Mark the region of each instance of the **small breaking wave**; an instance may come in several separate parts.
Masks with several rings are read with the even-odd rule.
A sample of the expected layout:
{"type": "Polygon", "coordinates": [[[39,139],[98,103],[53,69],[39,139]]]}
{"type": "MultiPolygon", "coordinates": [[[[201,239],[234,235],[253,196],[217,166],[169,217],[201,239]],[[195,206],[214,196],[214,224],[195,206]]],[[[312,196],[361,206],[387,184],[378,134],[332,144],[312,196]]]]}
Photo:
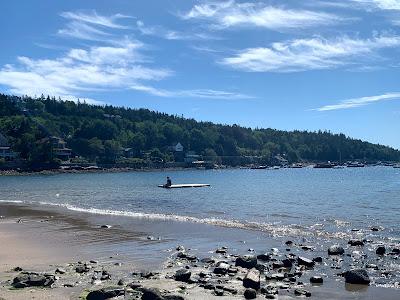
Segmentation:
{"type": "Polygon", "coordinates": [[[323,227],[311,225],[307,226],[299,224],[289,224],[285,225],[281,223],[252,222],[232,219],[233,220],[218,218],[201,218],[197,217],[171,214],[138,212],[122,210],[118,210],[94,208],[85,208],[66,203],[37,202],[31,201],[9,200],[0,200],[0,202],[5,202],[21,204],[37,205],[37,204],[62,208],[72,211],[77,212],[101,215],[128,217],[140,219],[165,221],[186,222],[232,228],[255,231],[266,232],[276,237],[293,236],[313,237],[335,239],[346,239],[352,236],[347,232],[330,232],[323,230],[323,227]]]}

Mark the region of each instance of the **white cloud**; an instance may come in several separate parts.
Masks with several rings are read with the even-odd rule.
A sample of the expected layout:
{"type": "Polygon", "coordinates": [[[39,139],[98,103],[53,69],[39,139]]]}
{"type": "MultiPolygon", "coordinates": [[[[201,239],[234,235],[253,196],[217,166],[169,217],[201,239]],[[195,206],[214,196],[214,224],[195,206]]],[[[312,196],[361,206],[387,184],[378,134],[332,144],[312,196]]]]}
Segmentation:
{"type": "Polygon", "coordinates": [[[389,93],[381,95],[356,98],[343,100],[336,104],[323,106],[313,110],[322,111],[327,111],[345,109],[353,108],[363,106],[382,101],[400,99],[400,93],[389,93]]]}
{"type": "Polygon", "coordinates": [[[195,5],[190,11],[180,16],[185,20],[194,19],[201,19],[213,22],[215,28],[219,29],[238,26],[244,26],[261,27],[274,30],[292,29],[296,29],[319,25],[319,26],[332,24],[342,20],[340,17],[330,14],[322,12],[315,12],[307,10],[285,9],[285,8],[270,6],[260,3],[237,3],[233,0],[225,2],[208,2],[204,4],[195,5]]]}
{"type": "Polygon", "coordinates": [[[172,90],[158,89],[150,86],[142,85],[135,85],[130,87],[131,89],[144,92],[156,96],[160,97],[173,98],[171,97],[178,98],[185,98],[183,97],[192,98],[219,99],[227,100],[248,99],[255,98],[248,95],[237,93],[225,91],[208,89],[181,90],[171,91],[172,90]]]}
{"type": "Polygon", "coordinates": [[[110,16],[104,16],[100,15],[95,11],[91,11],[85,12],[81,11],[79,12],[65,12],[61,13],[61,16],[69,21],[66,25],[66,27],[58,31],[59,35],[71,37],[80,39],[96,41],[100,40],[105,40],[109,39],[112,34],[106,30],[117,30],[126,29],[130,28],[117,23],[120,19],[131,18],[130,16],[120,15],[122,14],[117,14],[110,16]]]}
{"type": "Polygon", "coordinates": [[[392,48],[400,46],[400,36],[378,35],[369,39],[353,39],[347,36],[334,39],[325,39],[318,37],[307,39],[299,39],[283,42],[273,43],[269,48],[250,48],[240,51],[236,56],[225,58],[219,63],[237,69],[253,72],[294,72],[312,70],[336,68],[341,66],[350,65],[358,65],[364,62],[368,64],[378,57],[378,51],[385,48],[392,48]]]}
{"type": "Polygon", "coordinates": [[[400,10],[400,1],[398,0],[350,0],[353,2],[360,4],[365,5],[369,7],[373,7],[385,10],[400,10]]]}
{"type": "Polygon", "coordinates": [[[141,63],[140,56],[137,51],[143,47],[141,43],[131,41],[122,46],[107,47],[95,46],[88,49],[72,49],[59,58],[53,59],[34,59],[27,57],[18,57],[19,65],[7,65],[0,69],[0,84],[8,86],[11,93],[32,95],[49,94],[53,96],[72,97],[78,97],[81,92],[86,91],[91,91],[116,89],[126,89],[135,84],[142,81],[160,80],[169,76],[173,73],[165,69],[147,67],[141,63]]]}

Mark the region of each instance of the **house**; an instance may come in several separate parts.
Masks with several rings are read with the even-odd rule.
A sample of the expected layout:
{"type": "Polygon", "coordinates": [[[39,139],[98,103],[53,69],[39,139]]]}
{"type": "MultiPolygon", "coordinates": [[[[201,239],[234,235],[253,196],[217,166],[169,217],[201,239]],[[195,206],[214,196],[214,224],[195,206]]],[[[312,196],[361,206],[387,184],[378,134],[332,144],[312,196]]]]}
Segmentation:
{"type": "Polygon", "coordinates": [[[17,153],[12,151],[10,146],[6,137],[0,133],[0,158],[8,161],[11,160],[15,159],[17,157],[17,153]]]}
{"type": "Polygon", "coordinates": [[[184,149],[183,145],[179,142],[177,143],[175,145],[175,143],[169,147],[169,150],[175,152],[183,152],[184,150],[184,149]]]}
{"type": "Polygon", "coordinates": [[[66,143],[62,138],[54,136],[51,136],[49,139],[50,142],[52,147],[52,152],[55,157],[62,160],[69,160],[72,154],[71,151],[71,149],[66,147],[66,143]]]}
{"type": "Polygon", "coordinates": [[[272,163],[276,165],[284,166],[288,165],[288,160],[282,156],[284,156],[285,155],[277,154],[279,155],[275,155],[272,160],[272,163]]]}
{"type": "Polygon", "coordinates": [[[126,158],[134,158],[136,153],[136,151],[132,148],[123,148],[122,151],[122,155],[126,158]]]}

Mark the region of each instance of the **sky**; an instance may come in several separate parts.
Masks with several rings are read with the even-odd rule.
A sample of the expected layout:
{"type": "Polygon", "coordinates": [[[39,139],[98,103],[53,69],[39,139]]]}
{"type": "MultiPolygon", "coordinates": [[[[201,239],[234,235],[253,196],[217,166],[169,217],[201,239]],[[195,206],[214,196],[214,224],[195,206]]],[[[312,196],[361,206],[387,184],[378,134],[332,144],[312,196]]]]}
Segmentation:
{"type": "Polygon", "coordinates": [[[100,0],[36,1],[15,0],[1,1],[0,36],[0,92],[9,94],[39,96],[43,94],[75,101],[149,109],[201,120],[227,124],[237,124],[254,128],[274,128],[284,130],[326,130],[400,149],[400,0],[280,0],[250,1],[132,0],[100,0]]]}

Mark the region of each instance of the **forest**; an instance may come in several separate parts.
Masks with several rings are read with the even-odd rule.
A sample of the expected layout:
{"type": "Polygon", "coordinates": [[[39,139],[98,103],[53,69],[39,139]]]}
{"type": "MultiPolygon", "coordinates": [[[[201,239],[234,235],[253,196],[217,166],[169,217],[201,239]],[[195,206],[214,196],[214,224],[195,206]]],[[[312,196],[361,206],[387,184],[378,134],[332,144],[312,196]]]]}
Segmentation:
{"type": "Polygon", "coordinates": [[[41,142],[48,136],[61,137],[72,151],[75,160],[112,164],[125,159],[133,162],[157,159],[164,162],[173,162],[175,158],[169,147],[179,141],[184,147],[185,151],[194,151],[205,159],[228,165],[240,165],[256,161],[263,164],[272,164],[273,158],[278,155],[284,157],[291,163],[297,162],[346,161],[400,161],[400,151],[389,147],[350,138],[342,134],[335,134],[325,131],[310,132],[306,131],[285,131],[273,129],[255,129],[234,125],[215,124],[210,122],[203,122],[144,109],[136,109],[106,105],[102,106],[62,100],[43,96],[36,98],[0,94],[0,132],[8,139],[13,151],[17,152],[20,159],[30,162],[48,162],[55,159],[51,154],[51,145],[41,142]],[[130,148],[134,150],[134,155],[128,159],[121,157],[121,149],[130,148]]]}

